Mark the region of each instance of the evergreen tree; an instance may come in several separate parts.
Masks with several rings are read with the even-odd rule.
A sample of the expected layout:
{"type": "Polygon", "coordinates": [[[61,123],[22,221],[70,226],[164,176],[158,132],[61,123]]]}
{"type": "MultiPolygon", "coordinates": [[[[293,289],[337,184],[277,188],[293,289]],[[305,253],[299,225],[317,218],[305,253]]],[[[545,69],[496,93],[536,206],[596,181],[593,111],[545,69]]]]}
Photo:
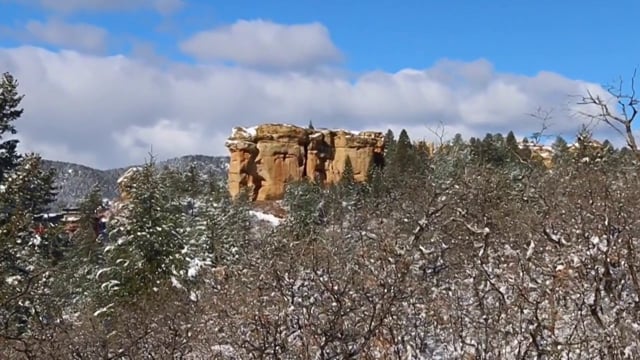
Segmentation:
{"type": "Polygon", "coordinates": [[[203,183],[202,176],[198,170],[195,164],[190,164],[186,171],[183,175],[182,179],[184,187],[184,194],[189,197],[194,199],[198,197],[202,190],[203,183]]]}
{"type": "Polygon", "coordinates": [[[553,159],[554,163],[564,162],[563,161],[568,158],[568,152],[569,148],[567,143],[562,136],[557,136],[555,140],[551,146],[553,150],[553,159]]]}
{"type": "Polygon", "coordinates": [[[97,294],[99,288],[93,280],[104,263],[103,246],[105,239],[101,234],[101,223],[98,215],[102,208],[102,191],[99,186],[94,186],[89,194],[79,204],[80,216],[77,229],[72,236],[72,243],[65,254],[65,260],[61,265],[56,277],[58,285],[58,293],[63,297],[73,297],[81,308],[97,294]]]}
{"type": "Polygon", "coordinates": [[[579,161],[583,161],[584,159],[595,160],[597,155],[596,150],[593,146],[593,139],[592,132],[583,124],[576,137],[577,152],[576,150],[575,155],[579,161]]]}
{"type": "Polygon", "coordinates": [[[480,140],[474,137],[469,138],[469,143],[470,153],[471,157],[475,162],[480,163],[482,154],[481,144],[480,140]]]}
{"type": "Polygon", "coordinates": [[[507,159],[511,162],[518,162],[519,160],[520,148],[516,138],[513,131],[509,131],[505,140],[505,145],[506,155],[507,159]]]}
{"type": "Polygon", "coordinates": [[[493,139],[493,134],[487,133],[481,142],[481,163],[488,164],[493,164],[496,162],[497,154],[497,150],[494,144],[493,139]]]}
{"type": "Polygon", "coordinates": [[[552,143],[552,148],[555,152],[560,153],[565,153],[568,149],[568,145],[565,139],[561,136],[557,136],[553,144],[552,143]]]}
{"type": "Polygon", "coordinates": [[[340,184],[344,186],[350,186],[354,184],[355,182],[353,165],[349,156],[346,156],[344,167],[339,183],[340,184]]]}
{"type": "Polygon", "coordinates": [[[206,181],[206,191],[199,205],[198,212],[199,229],[203,230],[201,234],[206,250],[213,266],[221,266],[233,264],[243,258],[244,252],[248,247],[251,234],[251,219],[248,194],[240,194],[237,198],[232,200],[227,190],[223,187],[215,176],[209,176],[206,181]]]}
{"type": "Polygon", "coordinates": [[[180,196],[184,197],[183,204],[186,212],[191,216],[195,216],[196,206],[197,199],[200,197],[203,191],[204,182],[202,177],[195,164],[190,164],[186,171],[180,177],[180,196]]]}
{"type": "Polygon", "coordinates": [[[602,146],[603,154],[607,156],[615,155],[616,151],[616,150],[612,143],[607,139],[605,139],[602,144],[602,146]]]}
{"type": "Polygon", "coordinates": [[[313,125],[312,120],[309,120],[308,129],[314,130],[315,129],[313,125]]]}
{"type": "Polygon", "coordinates": [[[184,233],[183,210],[179,200],[172,196],[173,192],[162,179],[156,168],[153,157],[149,162],[137,172],[131,173],[130,188],[127,201],[123,204],[117,215],[113,217],[109,224],[111,231],[109,235],[110,244],[105,251],[106,263],[102,277],[98,277],[107,299],[132,301],[154,289],[166,288],[171,284],[182,283],[188,280],[187,274],[191,252],[200,249],[191,249],[188,238],[184,233]]]}
{"type": "Polygon", "coordinates": [[[387,132],[386,132],[384,140],[385,144],[385,149],[384,153],[385,165],[386,165],[391,161],[390,159],[391,155],[395,153],[396,143],[395,137],[393,131],[389,128],[387,132]]]}
{"type": "Polygon", "coordinates": [[[19,200],[19,206],[33,214],[39,214],[50,210],[50,204],[54,202],[56,197],[56,188],[54,184],[57,172],[53,169],[44,170],[42,163],[42,158],[36,154],[27,154],[22,158],[21,165],[26,176],[32,176],[32,180],[28,182],[28,189],[26,189],[26,193],[21,196],[19,200]]]}
{"type": "Polygon", "coordinates": [[[461,150],[466,145],[464,140],[461,134],[460,133],[456,133],[453,138],[451,142],[452,147],[461,150]]]}
{"type": "Polygon", "coordinates": [[[285,223],[292,231],[290,232],[301,239],[305,238],[311,233],[317,231],[317,226],[323,224],[326,215],[324,206],[322,189],[318,183],[303,180],[294,182],[288,183],[285,192],[283,204],[289,209],[289,214],[285,223]]]}
{"type": "Polygon", "coordinates": [[[398,140],[396,146],[395,152],[393,155],[395,161],[399,164],[406,164],[406,162],[409,158],[413,150],[413,146],[406,130],[402,129],[399,135],[398,140]]]}
{"type": "Polygon", "coordinates": [[[17,92],[18,82],[8,73],[4,73],[0,79],[0,150],[0,228],[0,277],[2,281],[0,288],[0,337],[19,339],[29,332],[35,324],[42,326],[53,313],[61,309],[52,298],[53,267],[60,261],[65,244],[57,228],[52,227],[45,231],[35,231],[37,227],[46,228],[47,216],[41,216],[43,224],[37,225],[34,220],[35,215],[46,209],[56,196],[53,190],[54,171],[43,170],[40,157],[32,154],[24,157],[16,152],[18,141],[14,139],[6,139],[5,136],[17,134],[14,122],[24,113],[19,104],[24,97],[17,92]]]}
{"type": "MultiPolygon", "coordinates": [[[[52,290],[54,269],[63,258],[64,252],[68,247],[68,243],[57,228],[52,227],[43,232],[35,233],[36,225],[34,218],[41,210],[46,209],[54,196],[51,191],[53,184],[52,173],[42,170],[40,157],[30,155],[22,159],[15,168],[8,172],[0,185],[0,206],[3,210],[0,220],[0,275],[7,286],[0,286],[0,299],[6,300],[0,308],[0,336],[19,337],[27,333],[33,324],[43,322],[42,316],[51,316],[52,312],[61,311],[60,302],[53,295],[52,290]]],[[[46,228],[46,216],[43,221],[46,228]]]]}
{"type": "Polygon", "coordinates": [[[24,96],[17,93],[18,83],[10,73],[4,73],[0,79],[0,174],[0,183],[2,183],[7,173],[16,168],[21,157],[17,152],[18,139],[4,139],[8,135],[14,135],[17,133],[14,122],[21,117],[24,110],[20,108],[20,104],[24,96]]]}
{"type": "Polygon", "coordinates": [[[492,163],[497,166],[504,166],[508,164],[513,158],[511,150],[507,145],[505,137],[500,133],[494,133],[492,139],[493,145],[495,149],[494,156],[492,160],[492,163]]]}
{"type": "Polygon", "coordinates": [[[102,189],[97,185],[92,188],[90,193],[79,204],[80,218],[78,222],[79,226],[73,237],[77,253],[81,257],[89,260],[93,263],[98,263],[102,257],[102,243],[108,239],[100,237],[107,234],[103,233],[104,224],[102,224],[101,212],[107,210],[103,208],[102,193],[102,189]]]}
{"type": "Polygon", "coordinates": [[[513,132],[514,131],[509,131],[505,140],[505,145],[509,150],[513,152],[517,152],[519,148],[517,140],[513,132]]]}
{"type": "Polygon", "coordinates": [[[376,165],[372,158],[372,160],[368,168],[366,185],[368,189],[369,195],[374,199],[382,199],[382,197],[385,193],[386,186],[385,185],[382,170],[380,166],[376,165]]]}

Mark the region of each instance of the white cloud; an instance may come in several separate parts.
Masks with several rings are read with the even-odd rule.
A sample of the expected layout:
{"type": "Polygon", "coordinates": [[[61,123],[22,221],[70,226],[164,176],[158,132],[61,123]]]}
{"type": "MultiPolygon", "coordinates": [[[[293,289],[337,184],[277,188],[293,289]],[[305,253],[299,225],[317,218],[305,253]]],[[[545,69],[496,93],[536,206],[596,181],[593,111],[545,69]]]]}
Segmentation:
{"type": "MultiPolygon", "coordinates": [[[[198,154],[200,150],[205,149],[210,146],[212,139],[207,137],[200,124],[183,124],[179,121],[174,121],[167,119],[160,119],[154,124],[146,126],[131,125],[121,131],[118,131],[112,134],[114,142],[120,147],[127,150],[127,155],[130,163],[141,163],[147,158],[150,152],[159,157],[164,158],[175,156],[175,154],[198,154]]],[[[216,140],[222,143],[225,139],[221,136],[216,140]]]]}
{"type": "Polygon", "coordinates": [[[162,14],[167,15],[176,11],[184,6],[184,0],[6,0],[23,4],[40,6],[46,9],[62,13],[71,13],[79,11],[115,11],[145,9],[152,9],[162,14]]]}
{"type": "Polygon", "coordinates": [[[195,65],[170,63],[157,66],[151,63],[122,56],[103,57],[70,51],[53,52],[34,47],[0,49],[0,69],[11,71],[21,83],[20,91],[26,94],[24,117],[16,124],[27,148],[41,149],[44,157],[61,160],[81,160],[88,164],[103,168],[120,166],[142,161],[152,146],[162,159],[189,153],[225,155],[224,140],[234,125],[247,126],[268,122],[282,122],[306,125],[310,119],[318,127],[381,130],[406,128],[413,139],[434,138],[428,128],[436,128],[442,121],[449,137],[460,131],[464,136],[483,136],[488,132],[515,130],[516,134],[527,135],[539,130],[541,124],[526,116],[539,106],[555,109],[551,132],[572,136],[581,123],[570,115],[570,95],[584,93],[587,88],[602,91],[599,86],[546,72],[531,76],[499,73],[485,60],[470,62],[443,61],[427,69],[406,69],[395,73],[375,72],[363,74],[355,79],[338,73],[276,72],[236,67],[195,65]]]}
{"type": "Polygon", "coordinates": [[[72,150],[69,145],[63,142],[59,142],[59,139],[53,139],[54,143],[51,143],[45,140],[40,139],[35,141],[22,134],[16,137],[20,142],[20,152],[25,153],[37,153],[43,156],[44,158],[54,160],[62,160],[78,164],[90,166],[100,163],[99,158],[100,154],[96,152],[85,152],[72,150]],[[53,155],[53,157],[47,157],[48,154],[53,155]]]}
{"type": "Polygon", "coordinates": [[[57,19],[52,19],[46,22],[42,22],[34,20],[29,21],[25,26],[28,38],[51,45],[70,49],[74,49],[91,52],[102,52],[106,47],[108,32],[104,29],[93,25],[81,23],[70,24],[57,19]]]}
{"type": "Polygon", "coordinates": [[[200,32],[180,44],[182,51],[200,60],[211,61],[230,61],[241,65],[275,67],[280,68],[296,68],[333,63],[341,59],[340,52],[331,41],[329,33],[326,27],[319,23],[284,25],[262,20],[240,20],[231,25],[200,32]]]}

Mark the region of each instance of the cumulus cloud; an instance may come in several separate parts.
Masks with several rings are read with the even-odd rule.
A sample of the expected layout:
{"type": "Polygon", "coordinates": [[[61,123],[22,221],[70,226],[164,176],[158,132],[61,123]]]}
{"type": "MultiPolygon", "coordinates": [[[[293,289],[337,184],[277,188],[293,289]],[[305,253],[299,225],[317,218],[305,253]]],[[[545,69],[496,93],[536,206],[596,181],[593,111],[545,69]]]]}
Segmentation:
{"type": "Polygon", "coordinates": [[[115,11],[145,9],[152,9],[162,14],[167,15],[176,11],[184,6],[184,0],[6,0],[8,1],[22,4],[39,6],[52,11],[63,13],[71,13],[79,11],[115,11]]]}
{"type": "Polygon", "coordinates": [[[34,20],[28,21],[25,26],[26,36],[29,40],[70,49],[74,49],[91,52],[102,52],[106,47],[108,32],[104,29],[93,25],[81,23],[67,23],[60,20],[52,19],[46,22],[42,22],[34,20]]]}
{"type": "Polygon", "coordinates": [[[447,135],[482,136],[488,132],[514,130],[520,137],[540,130],[540,123],[527,115],[540,106],[555,109],[551,132],[573,136],[579,127],[580,119],[572,118],[571,94],[584,94],[587,89],[604,93],[596,84],[573,80],[554,73],[541,72],[533,76],[499,73],[485,60],[466,62],[444,60],[427,69],[405,69],[394,73],[380,72],[365,73],[354,79],[338,73],[267,71],[235,66],[182,64],[174,63],[160,65],[124,56],[99,56],[70,51],[54,52],[35,47],[0,49],[0,69],[11,71],[21,83],[20,91],[26,94],[24,115],[17,125],[27,147],[41,150],[45,158],[82,161],[89,165],[105,168],[143,162],[151,147],[162,158],[194,153],[225,156],[224,140],[234,126],[249,126],[267,122],[283,122],[305,126],[311,119],[316,127],[385,131],[390,127],[396,134],[405,127],[413,139],[433,138],[432,130],[443,124],[447,135]]]}
{"type": "Polygon", "coordinates": [[[22,133],[15,137],[20,141],[20,151],[23,153],[38,153],[46,159],[59,160],[80,164],[90,165],[99,163],[99,154],[92,152],[84,152],[72,150],[69,144],[59,141],[59,139],[52,139],[53,143],[42,139],[35,140],[30,138],[22,133]],[[47,155],[53,155],[53,157],[47,157],[47,155]]]}
{"type": "Polygon", "coordinates": [[[225,140],[221,133],[210,139],[200,124],[184,124],[180,121],[165,119],[160,119],[155,123],[147,126],[131,125],[120,131],[116,131],[112,135],[114,143],[121,148],[127,149],[127,154],[130,161],[134,162],[138,161],[151,153],[161,158],[165,158],[173,156],[176,154],[198,154],[200,151],[209,147],[213,141],[217,141],[221,144],[225,140]]]}
{"type": "Polygon", "coordinates": [[[340,52],[332,42],[327,28],[319,23],[284,25],[262,20],[240,20],[233,24],[200,32],[180,44],[181,51],[202,61],[228,61],[243,65],[283,68],[293,68],[306,67],[336,62],[342,58],[340,52]]]}

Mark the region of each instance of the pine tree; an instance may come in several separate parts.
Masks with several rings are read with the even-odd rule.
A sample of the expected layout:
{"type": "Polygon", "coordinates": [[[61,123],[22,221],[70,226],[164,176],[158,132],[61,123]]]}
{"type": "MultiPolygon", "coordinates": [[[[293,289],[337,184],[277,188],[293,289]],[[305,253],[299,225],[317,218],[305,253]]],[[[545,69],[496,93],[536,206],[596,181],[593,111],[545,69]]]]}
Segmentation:
{"type": "Polygon", "coordinates": [[[479,163],[481,160],[481,153],[480,142],[477,138],[473,137],[472,136],[469,140],[469,146],[471,157],[472,157],[474,161],[479,163]]]}
{"type": "Polygon", "coordinates": [[[396,142],[393,131],[389,128],[387,132],[386,132],[384,140],[385,146],[384,154],[385,164],[386,165],[391,162],[390,157],[395,153],[396,143],[396,142]]]}
{"type": "Polygon", "coordinates": [[[19,199],[21,207],[34,215],[42,213],[50,210],[50,204],[54,202],[56,197],[56,188],[54,184],[57,172],[53,169],[44,170],[42,163],[42,158],[36,154],[27,154],[22,158],[21,165],[27,176],[33,176],[28,185],[28,191],[19,199]]]}
{"type": "Polygon", "coordinates": [[[16,150],[18,140],[4,139],[5,134],[15,135],[17,132],[13,122],[19,118],[24,111],[18,107],[23,97],[17,94],[18,82],[9,74],[5,72],[0,80],[0,140],[4,140],[0,145],[0,225],[0,274],[3,284],[0,288],[0,298],[2,302],[0,309],[0,337],[19,339],[29,332],[34,324],[42,325],[44,316],[48,317],[60,310],[59,303],[52,295],[53,269],[61,259],[66,243],[60,236],[59,228],[52,227],[44,232],[37,233],[34,216],[45,210],[55,197],[53,190],[54,171],[43,170],[41,159],[36,155],[21,156],[16,150]]]}
{"type": "Polygon", "coordinates": [[[215,175],[211,174],[206,177],[203,187],[206,191],[198,198],[197,213],[197,226],[203,249],[202,253],[207,255],[198,258],[204,264],[211,263],[212,266],[224,266],[236,263],[244,257],[244,253],[248,246],[251,238],[251,222],[249,193],[245,192],[240,193],[233,200],[227,190],[215,175]]]}
{"type": "Polygon", "coordinates": [[[554,152],[553,157],[555,162],[561,161],[567,157],[568,153],[568,145],[564,138],[561,136],[557,136],[553,144],[552,143],[552,148],[554,152]]]}
{"type": "Polygon", "coordinates": [[[406,130],[402,129],[399,135],[394,155],[393,156],[395,161],[396,161],[400,164],[404,163],[405,165],[413,149],[413,146],[406,130]]]}
{"type": "Polygon", "coordinates": [[[509,131],[505,140],[505,145],[509,150],[513,152],[517,152],[519,148],[517,140],[513,132],[514,131],[509,131]]]}
{"type": "Polygon", "coordinates": [[[64,253],[69,244],[62,235],[58,227],[51,227],[42,233],[35,233],[36,225],[33,218],[42,210],[46,208],[53,194],[47,192],[52,186],[52,179],[41,169],[39,157],[27,156],[20,161],[19,166],[8,173],[1,185],[3,190],[0,194],[0,205],[4,210],[0,224],[0,275],[9,286],[0,287],[0,299],[6,299],[0,311],[0,336],[4,335],[18,337],[27,333],[33,325],[40,321],[36,314],[49,316],[53,312],[57,312],[61,309],[60,302],[53,295],[51,289],[53,285],[53,270],[63,258],[64,253]]]}
{"type": "Polygon", "coordinates": [[[481,158],[483,164],[494,164],[497,157],[497,150],[493,141],[493,134],[487,133],[481,142],[481,158]]]}
{"type": "Polygon", "coordinates": [[[354,172],[353,166],[351,160],[349,156],[346,156],[344,167],[339,183],[345,186],[349,186],[355,183],[354,172]]]}
{"type": "Polygon", "coordinates": [[[578,160],[583,161],[581,160],[585,159],[595,160],[596,152],[592,145],[593,139],[592,132],[583,124],[576,137],[577,150],[575,154],[578,160]]]}
{"type": "Polygon", "coordinates": [[[615,153],[616,150],[612,143],[607,139],[605,139],[602,144],[602,147],[604,151],[608,154],[612,154],[615,153]]]}
{"type": "Polygon", "coordinates": [[[307,237],[312,233],[317,231],[317,226],[322,224],[325,220],[323,196],[321,187],[317,182],[303,181],[290,182],[285,189],[284,204],[289,210],[289,214],[287,217],[285,224],[298,239],[299,240],[307,237]]]}
{"type": "Polygon", "coordinates": [[[128,199],[113,218],[108,225],[112,229],[109,235],[110,243],[105,251],[106,266],[98,279],[106,293],[105,298],[115,302],[119,300],[134,301],[141,295],[145,295],[154,289],[165,289],[171,285],[187,280],[189,250],[189,240],[184,236],[183,209],[181,205],[173,195],[174,191],[163,182],[152,157],[149,162],[139,171],[132,174],[128,199]]]}
{"type": "Polygon", "coordinates": [[[98,214],[102,207],[102,189],[98,186],[94,186],[89,194],[79,204],[80,216],[77,229],[71,236],[72,243],[65,253],[65,259],[58,270],[56,278],[57,290],[61,297],[72,297],[80,308],[84,307],[98,292],[99,288],[93,280],[98,272],[104,265],[103,246],[106,239],[100,236],[100,221],[98,214]]]}
{"type": "Polygon", "coordinates": [[[8,134],[14,136],[17,132],[13,122],[20,118],[24,110],[20,108],[20,104],[24,96],[17,93],[18,83],[10,73],[4,73],[0,79],[0,142],[0,179],[0,183],[2,183],[7,173],[16,168],[21,157],[17,152],[18,139],[3,139],[8,134]]]}
{"type": "Polygon", "coordinates": [[[466,144],[461,134],[460,133],[456,133],[454,136],[454,137],[451,142],[451,146],[455,149],[459,151],[463,149],[466,145],[466,144]]]}
{"type": "Polygon", "coordinates": [[[385,166],[385,178],[388,183],[396,183],[400,181],[404,178],[406,173],[420,172],[420,160],[417,155],[417,152],[408,135],[407,131],[403,129],[398,137],[392,148],[393,152],[388,153],[389,164],[385,166]]]}
{"type": "Polygon", "coordinates": [[[314,130],[315,129],[313,125],[312,120],[309,120],[308,129],[314,130]]]}
{"type": "Polygon", "coordinates": [[[204,185],[202,180],[202,176],[200,172],[195,164],[190,164],[186,171],[183,175],[182,178],[184,193],[188,198],[196,199],[202,191],[202,186],[204,185]]]}
{"type": "Polygon", "coordinates": [[[373,199],[377,199],[382,197],[385,193],[385,185],[383,175],[382,168],[375,163],[372,158],[371,162],[368,168],[366,185],[368,189],[369,194],[373,199]]]}

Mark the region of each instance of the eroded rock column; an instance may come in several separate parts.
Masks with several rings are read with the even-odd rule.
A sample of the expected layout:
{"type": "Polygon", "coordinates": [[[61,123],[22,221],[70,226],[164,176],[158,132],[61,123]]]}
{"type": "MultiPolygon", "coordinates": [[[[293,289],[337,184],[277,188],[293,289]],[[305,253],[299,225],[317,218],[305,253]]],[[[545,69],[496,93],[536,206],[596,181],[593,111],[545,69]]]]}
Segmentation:
{"type": "Polygon", "coordinates": [[[304,168],[305,164],[306,148],[308,141],[308,131],[302,128],[286,125],[264,125],[257,127],[254,139],[257,145],[258,154],[255,160],[257,176],[261,179],[262,183],[255,200],[276,200],[283,199],[286,183],[303,179],[305,174],[304,168]]]}
{"type": "Polygon", "coordinates": [[[228,187],[231,195],[235,197],[244,189],[248,190],[252,200],[254,201],[261,185],[261,180],[257,177],[255,160],[258,154],[258,150],[251,134],[246,133],[243,128],[236,128],[229,139],[225,144],[230,152],[230,160],[228,172],[228,187]]]}

